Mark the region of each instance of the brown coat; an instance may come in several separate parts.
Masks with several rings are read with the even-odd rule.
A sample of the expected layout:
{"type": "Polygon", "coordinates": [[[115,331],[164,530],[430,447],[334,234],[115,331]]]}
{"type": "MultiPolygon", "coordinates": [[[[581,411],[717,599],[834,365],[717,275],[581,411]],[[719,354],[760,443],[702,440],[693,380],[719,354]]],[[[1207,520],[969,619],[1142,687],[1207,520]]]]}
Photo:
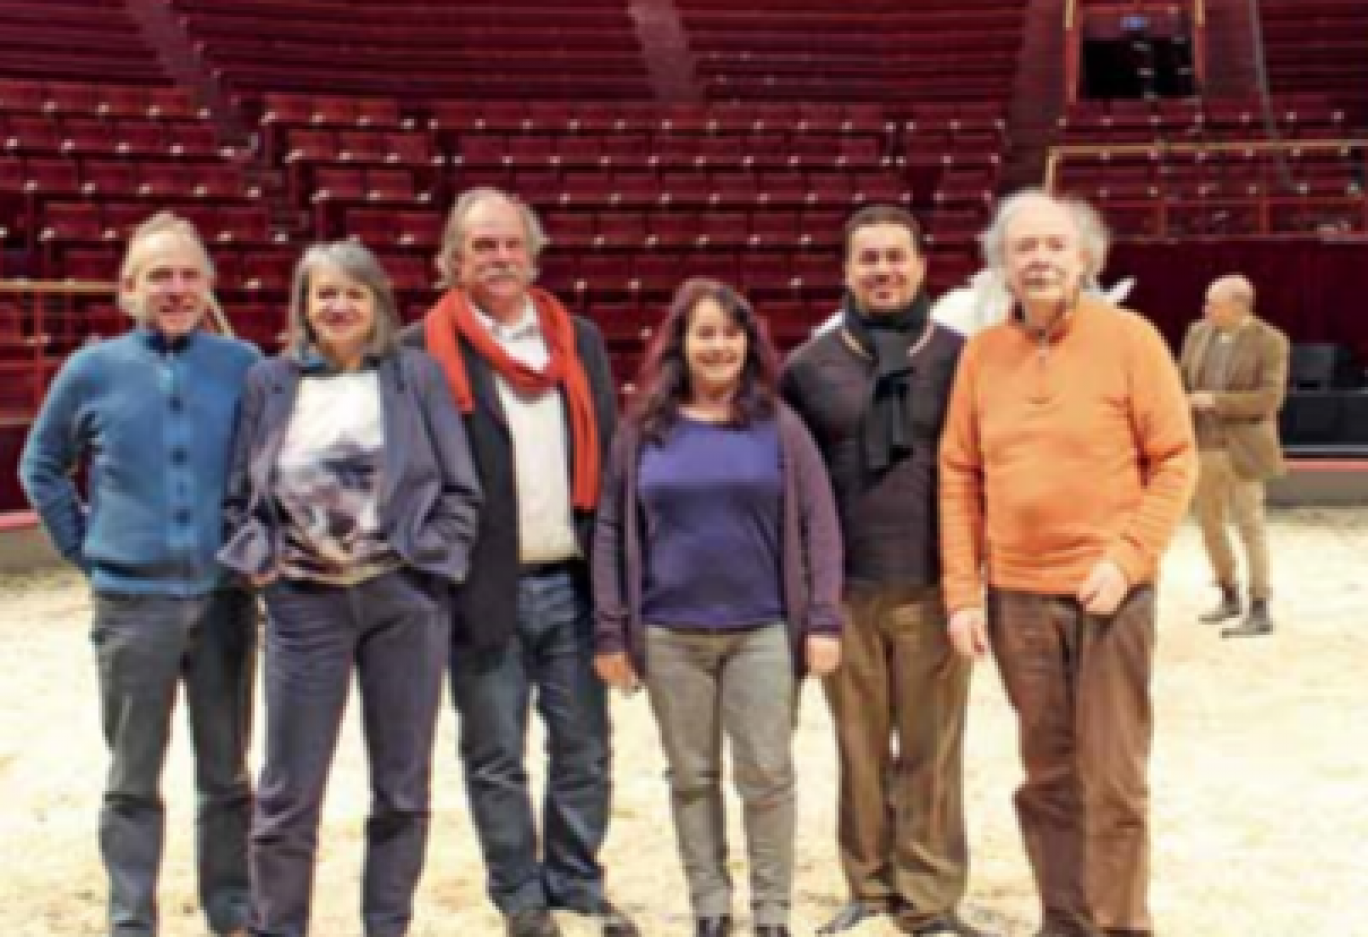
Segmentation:
{"type": "MultiPolygon", "coordinates": [[[[1290,353],[1289,341],[1281,331],[1260,319],[1252,317],[1237,333],[1219,389],[1213,390],[1216,416],[1220,422],[1233,470],[1242,480],[1259,481],[1282,475],[1285,470],[1276,419],[1285,399],[1290,353]]],[[[1195,390],[1204,355],[1216,334],[1216,328],[1203,319],[1191,326],[1184,342],[1180,359],[1180,367],[1187,390],[1195,390]]]]}

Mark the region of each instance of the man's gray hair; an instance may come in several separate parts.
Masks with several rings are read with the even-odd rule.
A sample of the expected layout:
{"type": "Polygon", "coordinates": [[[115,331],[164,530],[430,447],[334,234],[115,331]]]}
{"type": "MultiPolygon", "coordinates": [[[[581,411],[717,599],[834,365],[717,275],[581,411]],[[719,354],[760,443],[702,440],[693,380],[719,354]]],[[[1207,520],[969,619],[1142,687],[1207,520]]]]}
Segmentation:
{"type": "Polygon", "coordinates": [[[290,297],[287,338],[288,347],[299,353],[314,347],[316,339],[307,316],[311,278],[320,268],[330,267],[367,287],[375,297],[375,323],[365,353],[378,357],[386,356],[396,349],[400,318],[391,282],[376,256],[359,241],[346,240],[313,245],[304,252],[294,271],[290,297]]]}
{"type": "Polygon", "coordinates": [[[137,279],[151,260],[150,243],[157,236],[168,234],[177,238],[196,255],[206,279],[207,304],[214,313],[221,315],[221,310],[212,290],[215,272],[211,258],[195,226],[189,221],[169,211],[155,213],[132,231],[119,271],[117,301],[119,307],[132,318],[145,324],[145,312],[134,299],[127,285],[137,279]]]}
{"type": "Polygon", "coordinates": [[[988,228],[978,236],[985,266],[1001,275],[1006,275],[1006,235],[1011,222],[1022,209],[1042,201],[1058,206],[1070,215],[1078,232],[1080,247],[1083,257],[1083,277],[1085,284],[1095,287],[1104,266],[1110,243],[1109,231],[1100,214],[1086,202],[1070,196],[1057,196],[1038,188],[1028,188],[1015,193],[999,203],[988,228]]]}
{"type": "Polygon", "coordinates": [[[508,192],[494,187],[477,187],[462,193],[455,202],[446,222],[436,264],[440,274],[439,287],[448,288],[458,285],[457,266],[456,260],[464,246],[468,216],[476,208],[489,201],[503,202],[517,209],[523,221],[528,251],[534,263],[549,242],[539,218],[531,207],[508,192]]]}

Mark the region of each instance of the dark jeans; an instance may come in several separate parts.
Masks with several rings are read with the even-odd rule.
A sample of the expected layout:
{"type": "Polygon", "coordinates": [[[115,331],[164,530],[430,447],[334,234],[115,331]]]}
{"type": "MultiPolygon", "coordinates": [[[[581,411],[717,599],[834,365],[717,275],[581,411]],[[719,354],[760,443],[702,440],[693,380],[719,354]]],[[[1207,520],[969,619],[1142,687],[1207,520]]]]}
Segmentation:
{"type": "Polygon", "coordinates": [[[451,679],[453,696],[460,718],[460,747],[467,789],[486,865],[491,899],[503,913],[538,908],[562,908],[584,912],[594,910],[602,898],[602,871],[596,859],[606,831],[610,790],[607,696],[593,669],[592,615],[586,574],[577,564],[544,575],[523,575],[518,590],[518,632],[504,649],[478,652],[456,640],[452,648],[451,679]],[[540,855],[524,757],[530,703],[533,695],[546,729],[549,756],[540,855]]]}
{"type": "Polygon", "coordinates": [[[256,644],[256,610],[254,598],[242,591],[220,591],[196,598],[95,594],[92,638],[98,667],[103,729],[112,756],[100,818],[100,845],[109,878],[109,916],[113,937],[148,937],[157,933],[156,891],[164,838],[164,808],[159,786],[171,735],[171,721],[180,682],[184,681],[194,753],[197,791],[197,852],[200,901],[212,930],[225,933],[245,924],[248,902],[246,839],[251,807],[251,788],[246,759],[249,740],[256,644]]]}
{"type": "Polygon", "coordinates": [[[373,801],[367,824],[361,907],[366,937],[398,937],[408,932],[413,898],[423,868],[430,817],[430,773],[444,666],[449,640],[449,610],[444,597],[418,574],[400,570],[349,587],[281,580],[265,590],[267,610],[265,685],[267,709],[266,752],[251,840],[253,894],[252,933],[261,937],[301,937],[308,933],[311,892],[321,810],[354,670],[362,699],[363,734],[369,758],[373,801]]]}

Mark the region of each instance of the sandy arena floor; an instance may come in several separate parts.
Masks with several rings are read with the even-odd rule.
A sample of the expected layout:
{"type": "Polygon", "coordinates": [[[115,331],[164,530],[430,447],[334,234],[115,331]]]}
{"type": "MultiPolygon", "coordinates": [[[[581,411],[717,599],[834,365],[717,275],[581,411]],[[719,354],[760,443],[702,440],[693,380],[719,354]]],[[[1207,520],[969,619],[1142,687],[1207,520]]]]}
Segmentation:
{"type": "MultiPolygon", "coordinates": [[[[1274,521],[1277,636],[1231,643],[1193,619],[1212,598],[1195,530],[1184,529],[1167,562],[1156,691],[1159,726],[1153,771],[1155,852],[1153,907],[1163,937],[1350,937],[1368,935],[1364,886],[1368,874],[1368,511],[1278,513],[1274,521]]],[[[98,729],[94,672],[87,640],[88,596],[76,575],[64,572],[0,580],[0,804],[0,901],[7,933],[30,937],[95,937],[102,934],[105,886],[93,832],[106,757],[98,729]]],[[[612,896],[639,919],[648,937],[692,933],[668,815],[662,760],[647,704],[639,697],[615,702],[617,760],[614,820],[604,857],[612,896]]],[[[974,685],[967,772],[974,864],[968,906],[971,916],[1016,937],[1034,932],[1036,907],[1009,800],[1019,776],[1013,726],[992,664],[979,668],[974,685]]],[[[483,876],[454,753],[453,719],[445,714],[437,768],[434,834],[413,937],[499,935],[503,928],[483,895],[483,876]]],[[[835,775],[830,729],[819,691],[809,686],[796,742],[800,776],[801,818],[794,932],[809,935],[845,897],[833,842],[835,775]]],[[[359,838],[367,797],[356,722],[351,718],[334,771],[318,869],[313,933],[322,937],[357,937],[359,838]]],[[[185,734],[181,725],[166,779],[170,835],[162,885],[165,937],[202,935],[192,876],[193,795],[185,734]]],[[[734,873],[744,881],[740,831],[732,799],[734,873]]],[[[856,937],[895,934],[893,927],[877,920],[851,933],[856,937]]],[[[585,937],[596,932],[581,919],[565,917],[567,937],[585,937]]]]}

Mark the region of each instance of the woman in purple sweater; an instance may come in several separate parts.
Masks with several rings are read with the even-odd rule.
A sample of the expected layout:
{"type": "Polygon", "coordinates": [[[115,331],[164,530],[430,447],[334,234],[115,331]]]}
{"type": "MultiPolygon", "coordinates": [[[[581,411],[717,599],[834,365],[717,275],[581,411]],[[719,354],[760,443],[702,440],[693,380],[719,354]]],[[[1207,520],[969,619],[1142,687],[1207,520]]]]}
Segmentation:
{"type": "Polygon", "coordinates": [[[745,811],[755,933],[761,937],[786,937],[792,882],[795,805],[791,737],[799,680],[804,673],[827,674],[839,664],[841,549],[836,513],[823,463],[805,427],[776,396],[777,356],[751,308],[736,291],[716,281],[693,279],[682,285],[645,361],[632,407],[614,442],[598,516],[593,558],[598,672],[606,682],[625,691],[645,683],[669,764],[672,810],[698,937],[730,935],[732,886],[727,869],[721,770],[722,737],[730,738],[734,780],[745,811]]]}

